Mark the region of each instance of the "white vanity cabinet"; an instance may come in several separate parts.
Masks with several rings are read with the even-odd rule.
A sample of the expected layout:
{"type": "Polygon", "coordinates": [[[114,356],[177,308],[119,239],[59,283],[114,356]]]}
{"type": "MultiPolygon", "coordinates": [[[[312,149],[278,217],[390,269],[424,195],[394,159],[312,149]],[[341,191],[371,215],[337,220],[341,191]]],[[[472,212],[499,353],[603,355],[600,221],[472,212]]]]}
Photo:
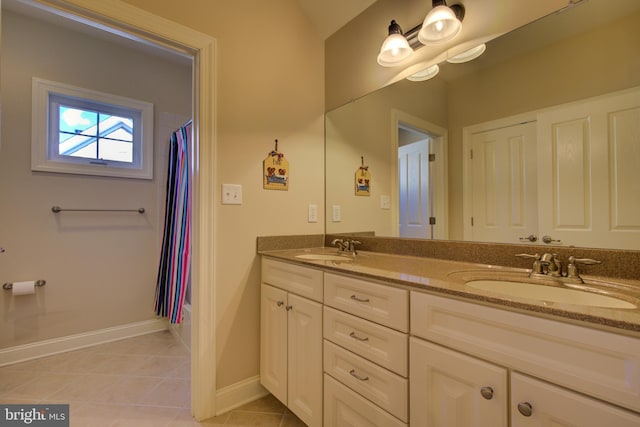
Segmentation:
{"type": "Polygon", "coordinates": [[[416,426],[507,426],[509,413],[511,427],[575,426],[582,427],[610,426],[623,427],[640,426],[640,339],[467,302],[412,291],[411,296],[410,388],[411,425],[416,426]]]}
{"type": "Polygon", "coordinates": [[[411,336],[410,345],[411,374],[410,379],[411,413],[411,426],[449,426],[453,427],[474,426],[508,427],[508,378],[507,369],[411,336]]]}
{"type": "Polygon", "coordinates": [[[381,284],[325,272],[324,281],[324,316],[323,320],[324,350],[324,423],[325,427],[360,426],[400,427],[408,425],[408,291],[381,284]]]}
{"type": "Polygon", "coordinates": [[[282,402],[306,424],[311,427],[322,426],[323,377],[322,372],[322,297],[323,275],[322,271],[263,258],[262,265],[260,347],[260,376],[262,385],[282,402]]]}

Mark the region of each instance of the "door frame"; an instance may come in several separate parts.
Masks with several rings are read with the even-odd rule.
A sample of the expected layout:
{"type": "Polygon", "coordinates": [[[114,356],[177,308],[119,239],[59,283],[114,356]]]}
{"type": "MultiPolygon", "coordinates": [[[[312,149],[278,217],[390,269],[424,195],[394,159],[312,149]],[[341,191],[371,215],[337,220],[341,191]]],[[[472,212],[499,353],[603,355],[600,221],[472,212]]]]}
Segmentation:
{"type": "Polygon", "coordinates": [[[398,128],[402,126],[414,129],[433,137],[434,151],[443,159],[436,162],[435,173],[443,179],[437,180],[433,189],[434,195],[433,205],[436,218],[441,217],[443,239],[447,239],[449,234],[448,201],[448,130],[432,123],[399,110],[391,109],[391,133],[390,137],[391,145],[391,166],[390,171],[392,209],[391,216],[393,237],[399,237],[399,208],[398,149],[399,145],[398,136],[398,128]]]}
{"type": "Polygon", "coordinates": [[[193,189],[192,206],[192,293],[194,297],[192,303],[191,386],[191,413],[198,421],[216,416],[216,364],[210,362],[216,360],[216,325],[215,295],[216,291],[214,230],[216,226],[214,204],[209,202],[218,198],[215,182],[216,136],[215,102],[216,96],[215,69],[216,39],[210,36],[118,0],[18,0],[26,5],[46,11],[140,43],[158,46],[193,58],[193,126],[194,140],[191,160],[193,189]]]}

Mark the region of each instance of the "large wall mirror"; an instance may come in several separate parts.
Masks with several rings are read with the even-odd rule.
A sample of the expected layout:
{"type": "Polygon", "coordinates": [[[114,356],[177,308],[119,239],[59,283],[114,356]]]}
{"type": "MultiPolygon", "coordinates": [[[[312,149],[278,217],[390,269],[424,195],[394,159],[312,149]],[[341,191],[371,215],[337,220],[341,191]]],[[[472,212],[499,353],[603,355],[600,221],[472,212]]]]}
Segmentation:
{"type": "Polygon", "coordinates": [[[587,0],[490,41],[483,56],[463,64],[442,63],[437,77],[421,82],[403,80],[326,113],[326,233],[362,233],[376,236],[460,240],[627,249],[640,250],[640,0],[587,0]],[[368,174],[368,192],[356,194],[358,175],[364,166],[368,174]]]}

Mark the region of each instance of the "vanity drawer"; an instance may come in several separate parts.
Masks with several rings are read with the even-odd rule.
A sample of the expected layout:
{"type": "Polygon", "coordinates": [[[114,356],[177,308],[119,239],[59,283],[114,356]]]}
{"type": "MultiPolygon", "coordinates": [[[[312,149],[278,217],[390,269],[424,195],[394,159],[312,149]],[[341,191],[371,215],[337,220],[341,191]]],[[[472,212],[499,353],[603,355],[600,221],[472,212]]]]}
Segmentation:
{"type": "Polygon", "coordinates": [[[313,300],[322,303],[323,299],[323,271],[287,263],[277,261],[264,257],[262,259],[262,281],[266,283],[296,294],[313,300]]]}
{"type": "Polygon", "coordinates": [[[640,412],[640,339],[553,320],[417,292],[411,292],[411,334],[545,380],[619,405],[640,412]]]}
{"type": "Polygon", "coordinates": [[[324,338],[349,350],[402,376],[407,378],[408,366],[408,336],[404,334],[368,321],[325,306],[323,320],[323,332],[324,338]]]}
{"type": "Polygon", "coordinates": [[[377,427],[406,427],[407,425],[348,388],[325,373],[324,378],[324,427],[362,426],[377,427]]]}
{"type": "Polygon", "coordinates": [[[329,273],[325,273],[324,280],[324,303],[330,306],[403,332],[408,332],[408,291],[379,284],[329,273]]]}
{"type": "Polygon", "coordinates": [[[344,349],[326,340],[324,340],[324,371],[350,388],[403,421],[408,423],[408,380],[399,376],[344,349]]]}

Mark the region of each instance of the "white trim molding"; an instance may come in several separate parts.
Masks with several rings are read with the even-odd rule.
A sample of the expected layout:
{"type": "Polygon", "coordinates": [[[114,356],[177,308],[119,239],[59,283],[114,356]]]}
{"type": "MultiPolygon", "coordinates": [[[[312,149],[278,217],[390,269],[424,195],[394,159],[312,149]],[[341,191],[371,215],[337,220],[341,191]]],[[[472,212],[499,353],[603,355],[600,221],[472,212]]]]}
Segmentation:
{"type": "Polygon", "coordinates": [[[194,66],[193,119],[194,130],[193,171],[192,282],[192,310],[193,321],[191,362],[192,366],[191,381],[192,415],[198,420],[210,418],[216,414],[216,304],[215,251],[213,234],[216,226],[214,204],[210,200],[217,200],[219,191],[215,186],[216,130],[215,108],[216,86],[216,40],[210,36],[118,0],[26,0],[36,7],[48,9],[54,13],[124,37],[138,42],[161,47],[192,58],[194,66]]]}
{"type": "Polygon", "coordinates": [[[216,415],[220,415],[265,396],[270,393],[260,384],[260,376],[258,375],[220,389],[216,392],[217,406],[217,411],[216,415]]]}
{"type": "Polygon", "coordinates": [[[153,319],[144,321],[93,331],[16,346],[0,350],[0,366],[4,366],[65,352],[119,340],[156,332],[163,331],[168,329],[168,321],[161,319],[153,319]]]}

